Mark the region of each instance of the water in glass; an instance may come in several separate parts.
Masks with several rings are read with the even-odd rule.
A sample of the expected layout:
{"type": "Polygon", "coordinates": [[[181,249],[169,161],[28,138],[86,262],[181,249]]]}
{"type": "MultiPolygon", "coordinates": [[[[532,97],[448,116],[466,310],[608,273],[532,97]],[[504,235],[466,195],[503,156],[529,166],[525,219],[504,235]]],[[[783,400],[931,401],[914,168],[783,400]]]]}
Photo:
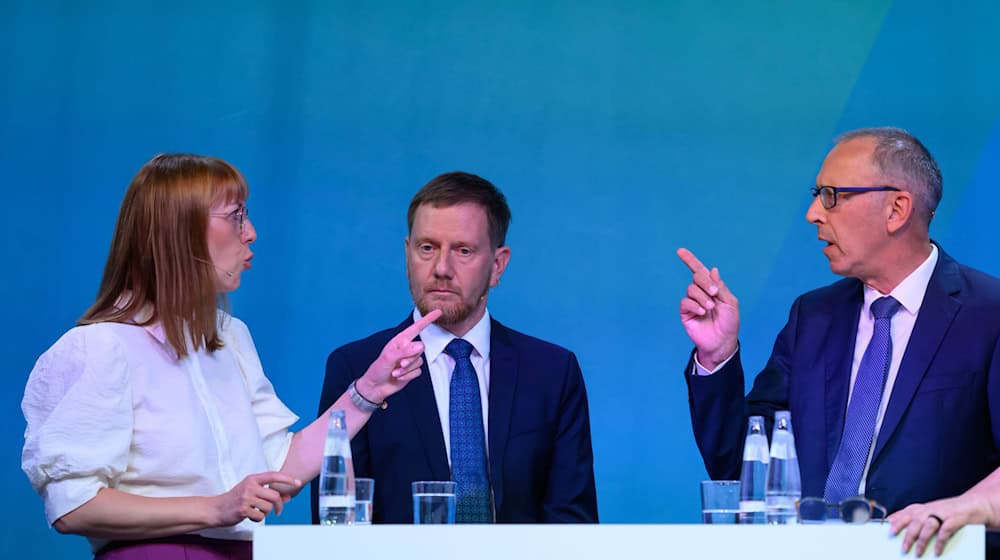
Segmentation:
{"type": "Polygon", "coordinates": [[[414,520],[415,524],[453,524],[455,520],[456,498],[454,493],[413,493],[414,520]]]}

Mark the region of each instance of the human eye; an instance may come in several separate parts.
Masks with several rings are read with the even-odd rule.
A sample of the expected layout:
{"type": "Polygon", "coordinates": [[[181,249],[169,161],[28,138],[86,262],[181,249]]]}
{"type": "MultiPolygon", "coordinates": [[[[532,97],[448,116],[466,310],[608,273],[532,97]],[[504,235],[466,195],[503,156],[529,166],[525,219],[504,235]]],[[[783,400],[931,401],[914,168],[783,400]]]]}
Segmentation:
{"type": "Polygon", "coordinates": [[[474,254],[474,252],[471,248],[463,246],[457,249],[457,253],[461,256],[465,257],[470,256],[474,254]]]}

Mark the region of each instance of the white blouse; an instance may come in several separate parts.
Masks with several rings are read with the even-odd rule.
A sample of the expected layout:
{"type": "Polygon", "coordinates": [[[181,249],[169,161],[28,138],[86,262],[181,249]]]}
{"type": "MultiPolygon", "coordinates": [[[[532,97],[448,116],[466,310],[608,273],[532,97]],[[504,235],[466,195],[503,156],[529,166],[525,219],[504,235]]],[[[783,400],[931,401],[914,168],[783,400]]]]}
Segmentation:
{"type": "MultiPolygon", "coordinates": [[[[43,499],[49,525],[94,497],[104,486],[148,497],[211,496],[226,492],[249,474],[281,469],[292,439],[288,429],[298,418],[278,398],[265,375],[248,329],[243,322],[220,311],[220,334],[225,347],[213,353],[203,350],[178,361],[159,324],[143,327],[117,323],[102,323],[72,328],[39,358],[28,380],[21,407],[27,422],[21,467],[43,499]]],[[[255,523],[246,519],[235,526],[198,531],[206,537],[250,540],[255,523]]],[[[95,551],[108,541],[91,538],[95,551]]]]}

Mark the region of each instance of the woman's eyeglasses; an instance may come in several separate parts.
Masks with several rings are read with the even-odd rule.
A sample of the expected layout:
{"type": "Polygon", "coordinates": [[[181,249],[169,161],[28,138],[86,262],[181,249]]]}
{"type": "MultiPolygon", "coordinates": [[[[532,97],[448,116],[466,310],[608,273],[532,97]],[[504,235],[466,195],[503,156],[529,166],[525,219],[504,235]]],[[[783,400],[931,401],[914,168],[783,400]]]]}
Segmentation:
{"type": "Polygon", "coordinates": [[[244,205],[242,205],[230,213],[211,213],[211,217],[218,217],[223,218],[231,222],[235,230],[242,236],[245,231],[245,226],[249,213],[248,208],[244,205]]]}

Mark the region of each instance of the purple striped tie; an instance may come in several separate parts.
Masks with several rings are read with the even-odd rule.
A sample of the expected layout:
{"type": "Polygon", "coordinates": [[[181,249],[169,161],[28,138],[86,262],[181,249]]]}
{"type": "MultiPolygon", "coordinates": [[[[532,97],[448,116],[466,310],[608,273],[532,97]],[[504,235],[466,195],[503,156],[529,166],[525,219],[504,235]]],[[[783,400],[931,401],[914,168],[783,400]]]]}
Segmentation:
{"type": "Polygon", "coordinates": [[[871,311],[875,320],[871,339],[863,355],[854,384],[840,445],[825,485],[824,498],[828,503],[838,503],[845,499],[858,495],[861,479],[873,441],[874,429],[892,357],[891,319],[900,307],[900,303],[889,295],[873,301],[871,311]]]}

